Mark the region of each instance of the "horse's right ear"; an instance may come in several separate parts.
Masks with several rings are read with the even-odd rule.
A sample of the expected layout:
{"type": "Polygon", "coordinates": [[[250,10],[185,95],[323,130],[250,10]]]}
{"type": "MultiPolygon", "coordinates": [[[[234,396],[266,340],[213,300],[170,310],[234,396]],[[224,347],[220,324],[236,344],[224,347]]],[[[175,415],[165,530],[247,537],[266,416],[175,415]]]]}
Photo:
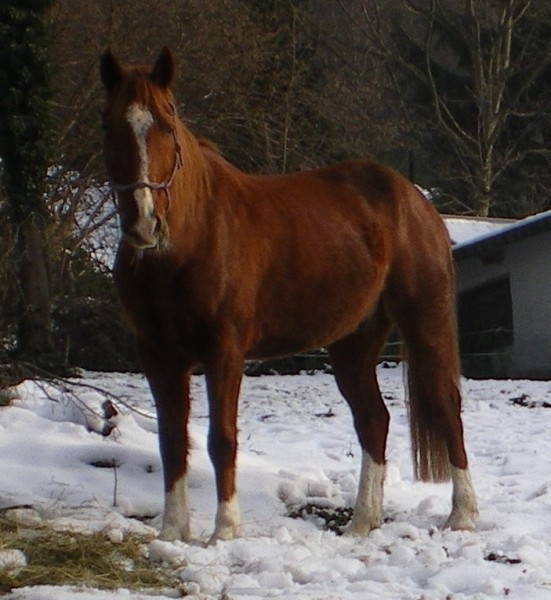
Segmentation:
{"type": "Polygon", "coordinates": [[[111,92],[115,86],[119,83],[123,76],[123,72],[122,68],[110,49],[107,49],[102,55],[100,63],[100,72],[102,81],[107,91],[111,92]]]}
{"type": "Polygon", "coordinates": [[[160,87],[164,89],[168,88],[174,79],[175,69],[175,64],[173,55],[170,49],[165,46],[162,50],[156,62],[150,75],[151,80],[160,87]]]}

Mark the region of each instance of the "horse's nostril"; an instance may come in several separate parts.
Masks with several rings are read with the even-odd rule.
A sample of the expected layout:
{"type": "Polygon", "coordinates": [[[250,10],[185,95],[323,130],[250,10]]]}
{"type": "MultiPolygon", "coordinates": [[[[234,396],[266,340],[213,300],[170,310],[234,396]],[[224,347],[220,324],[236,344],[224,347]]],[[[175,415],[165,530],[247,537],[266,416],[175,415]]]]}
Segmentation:
{"type": "Polygon", "coordinates": [[[124,236],[131,240],[133,242],[142,242],[141,237],[138,232],[131,228],[125,225],[123,225],[122,227],[121,225],[121,230],[124,236]]]}
{"type": "Polygon", "coordinates": [[[131,236],[131,230],[126,223],[122,222],[121,225],[121,232],[124,234],[122,235],[131,236]]]}
{"type": "Polygon", "coordinates": [[[157,246],[157,225],[155,222],[155,226],[150,226],[146,227],[139,223],[132,225],[122,221],[120,227],[123,235],[130,243],[138,248],[147,248],[157,246]]]}

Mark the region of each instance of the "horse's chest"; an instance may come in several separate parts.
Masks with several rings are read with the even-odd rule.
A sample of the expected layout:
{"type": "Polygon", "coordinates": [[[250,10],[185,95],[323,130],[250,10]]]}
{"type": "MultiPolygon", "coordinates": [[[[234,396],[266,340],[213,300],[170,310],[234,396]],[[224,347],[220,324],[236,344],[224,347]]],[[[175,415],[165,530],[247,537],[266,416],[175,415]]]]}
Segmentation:
{"type": "Polygon", "coordinates": [[[123,274],[115,277],[116,285],[124,308],[137,336],[159,347],[192,350],[204,345],[206,334],[205,317],[203,309],[204,305],[198,299],[194,287],[181,278],[170,273],[148,272],[138,273],[131,277],[123,274]]]}

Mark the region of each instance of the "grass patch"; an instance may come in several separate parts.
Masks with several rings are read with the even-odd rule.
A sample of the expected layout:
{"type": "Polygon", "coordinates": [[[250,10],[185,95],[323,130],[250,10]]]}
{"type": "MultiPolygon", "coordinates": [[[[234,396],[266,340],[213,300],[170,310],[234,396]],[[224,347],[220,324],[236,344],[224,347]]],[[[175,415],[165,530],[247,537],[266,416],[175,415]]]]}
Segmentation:
{"type": "Polygon", "coordinates": [[[11,569],[0,569],[0,594],[25,586],[50,585],[68,585],[113,590],[121,588],[153,592],[171,589],[172,593],[181,591],[180,596],[184,595],[180,581],[165,567],[151,563],[146,557],[145,546],[149,539],[133,536],[125,537],[121,543],[113,543],[103,533],[87,534],[68,532],[57,532],[44,527],[22,527],[0,515],[0,550],[18,549],[26,555],[27,565],[11,569]]]}

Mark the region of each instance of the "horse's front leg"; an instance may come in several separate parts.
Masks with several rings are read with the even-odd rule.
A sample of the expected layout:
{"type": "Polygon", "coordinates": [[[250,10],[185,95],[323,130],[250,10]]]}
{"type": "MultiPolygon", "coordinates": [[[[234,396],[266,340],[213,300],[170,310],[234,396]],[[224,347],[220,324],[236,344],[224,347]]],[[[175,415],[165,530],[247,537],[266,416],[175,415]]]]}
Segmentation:
{"type": "Polygon", "coordinates": [[[162,524],[159,538],[168,541],[181,540],[188,541],[190,537],[190,512],[187,493],[187,457],[189,446],[188,433],[187,429],[190,409],[189,386],[190,374],[189,370],[168,366],[146,358],[146,354],[141,352],[142,364],[155,400],[158,421],[159,443],[163,468],[165,499],[162,524]]]}
{"type": "Polygon", "coordinates": [[[210,416],[210,425],[208,441],[208,449],[215,473],[218,503],[214,532],[210,541],[231,539],[239,536],[241,521],[236,493],[237,416],[238,399],[242,377],[243,359],[239,352],[227,351],[205,364],[210,416]]]}

